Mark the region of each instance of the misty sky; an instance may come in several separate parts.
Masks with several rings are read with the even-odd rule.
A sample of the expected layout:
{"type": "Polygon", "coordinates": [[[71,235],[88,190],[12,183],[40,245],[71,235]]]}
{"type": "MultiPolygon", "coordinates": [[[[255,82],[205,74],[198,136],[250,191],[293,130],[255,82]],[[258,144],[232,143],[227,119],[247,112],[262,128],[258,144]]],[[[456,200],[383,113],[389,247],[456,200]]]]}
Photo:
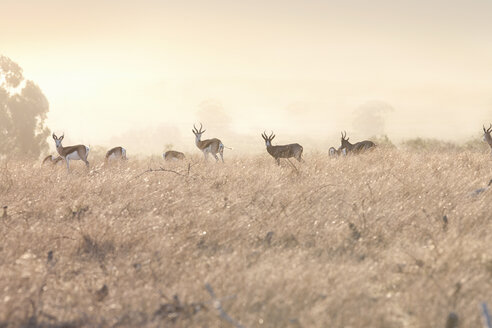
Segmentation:
{"type": "Polygon", "coordinates": [[[336,144],[340,130],[347,130],[357,138],[370,137],[356,118],[363,112],[379,106],[391,109],[384,111],[385,124],[381,129],[395,140],[414,136],[433,137],[460,140],[478,135],[482,125],[492,120],[492,1],[391,0],[377,1],[354,0],[318,1],[172,1],[154,0],[132,1],[0,0],[0,51],[23,67],[25,76],[38,84],[50,102],[49,127],[58,132],[64,131],[69,139],[89,143],[107,143],[116,136],[144,133],[146,129],[175,130],[169,137],[181,140],[156,140],[161,146],[167,143],[194,143],[190,125],[199,119],[211,126],[208,137],[221,136],[220,125],[213,125],[215,114],[220,114],[219,122],[228,121],[228,128],[239,133],[258,133],[265,129],[275,129],[279,143],[282,135],[302,135],[336,144]]]}

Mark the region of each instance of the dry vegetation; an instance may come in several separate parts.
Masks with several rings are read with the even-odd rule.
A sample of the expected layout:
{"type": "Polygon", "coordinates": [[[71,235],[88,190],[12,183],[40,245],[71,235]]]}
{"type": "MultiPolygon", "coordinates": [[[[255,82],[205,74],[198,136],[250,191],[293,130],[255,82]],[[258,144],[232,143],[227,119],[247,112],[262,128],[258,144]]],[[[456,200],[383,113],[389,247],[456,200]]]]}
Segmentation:
{"type": "Polygon", "coordinates": [[[442,151],[438,153],[391,149],[380,149],[361,156],[333,159],[324,154],[307,153],[297,172],[285,160],[279,168],[269,155],[234,157],[229,153],[224,164],[204,164],[199,156],[178,164],[165,163],[160,160],[134,160],[109,168],[93,165],[90,172],[79,162],[72,162],[73,172],[68,174],[63,166],[55,168],[40,167],[39,162],[2,162],[0,170],[0,205],[8,205],[8,216],[0,220],[0,327],[233,327],[220,317],[205,286],[210,284],[228,315],[246,327],[443,327],[449,312],[456,312],[463,327],[478,327],[481,323],[479,307],[481,301],[492,301],[492,220],[492,189],[474,197],[469,193],[485,185],[492,176],[491,154],[480,151],[442,151]],[[160,167],[174,171],[141,172],[160,167]]]}

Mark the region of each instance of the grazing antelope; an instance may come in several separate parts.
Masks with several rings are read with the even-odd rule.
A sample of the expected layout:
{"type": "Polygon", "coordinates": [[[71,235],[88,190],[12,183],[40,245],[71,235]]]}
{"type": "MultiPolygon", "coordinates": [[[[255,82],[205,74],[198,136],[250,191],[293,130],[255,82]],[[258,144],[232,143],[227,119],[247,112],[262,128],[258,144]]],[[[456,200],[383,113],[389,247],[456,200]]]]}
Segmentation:
{"type": "Polygon", "coordinates": [[[280,164],[280,158],[288,158],[295,157],[299,162],[303,159],[301,158],[303,150],[303,147],[297,143],[285,145],[278,145],[274,146],[270,143],[275,137],[272,131],[271,136],[267,136],[265,131],[262,136],[266,144],[267,151],[276,161],[279,166],[280,164]]]}
{"type": "Polygon", "coordinates": [[[184,160],[185,158],[185,157],[184,153],[177,151],[169,150],[171,151],[167,151],[163,154],[163,158],[167,161],[173,161],[184,160]]]}
{"type": "Polygon", "coordinates": [[[491,149],[491,153],[492,151],[492,139],[491,135],[492,129],[492,125],[491,123],[488,129],[486,129],[484,125],[483,128],[484,133],[483,137],[483,140],[487,142],[491,149]]]}
{"type": "Polygon", "coordinates": [[[341,149],[345,149],[346,153],[358,153],[374,147],[377,146],[371,141],[366,140],[364,141],[358,142],[354,144],[352,144],[348,141],[349,139],[350,138],[346,138],[346,133],[342,132],[341,135],[341,149]]]}
{"type": "Polygon", "coordinates": [[[63,160],[64,159],[60,156],[57,156],[56,158],[51,155],[50,155],[46,157],[45,158],[42,163],[42,165],[51,164],[51,165],[55,165],[59,163],[59,162],[63,160]]]}
{"type": "Polygon", "coordinates": [[[200,122],[200,127],[199,131],[194,124],[192,131],[195,136],[195,143],[198,148],[202,151],[206,160],[208,160],[208,154],[212,154],[218,163],[218,158],[216,154],[219,153],[223,162],[224,162],[223,157],[223,152],[224,148],[233,149],[225,146],[220,140],[216,138],[204,140],[201,140],[201,135],[207,130],[202,130],[202,125],[200,122]]]}
{"type": "Polygon", "coordinates": [[[334,148],[335,147],[330,147],[329,150],[329,156],[332,157],[336,157],[341,155],[346,156],[347,152],[348,151],[344,148],[339,147],[338,149],[334,148]]]}
{"type": "Polygon", "coordinates": [[[126,149],[120,146],[112,148],[108,151],[107,152],[105,156],[105,162],[107,163],[113,160],[127,160],[126,153],[126,149]]]}
{"type": "Polygon", "coordinates": [[[84,161],[87,167],[89,167],[89,163],[87,159],[89,152],[89,147],[83,145],[79,145],[64,147],[61,145],[64,135],[57,137],[53,132],[52,136],[55,141],[57,151],[62,158],[66,161],[67,171],[69,171],[69,160],[80,160],[84,161]]]}

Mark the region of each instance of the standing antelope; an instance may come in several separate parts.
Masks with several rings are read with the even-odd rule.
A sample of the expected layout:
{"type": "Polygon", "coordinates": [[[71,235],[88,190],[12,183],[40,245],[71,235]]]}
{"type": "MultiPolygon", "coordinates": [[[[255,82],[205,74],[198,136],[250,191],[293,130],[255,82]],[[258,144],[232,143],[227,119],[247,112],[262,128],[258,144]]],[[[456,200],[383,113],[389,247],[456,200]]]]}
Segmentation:
{"type": "Polygon", "coordinates": [[[110,149],[106,154],[105,157],[106,164],[107,163],[113,160],[127,160],[126,153],[126,149],[120,146],[110,149]]]}
{"type": "Polygon", "coordinates": [[[292,157],[296,158],[299,162],[302,160],[301,155],[302,157],[303,147],[297,143],[285,145],[279,145],[274,146],[270,143],[275,137],[272,131],[271,136],[267,136],[265,131],[262,136],[266,144],[266,148],[268,153],[275,159],[278,165],[280,165],[280,158],[287,158],[287,159],[292,157]]]}
{"type": "Polygon", "coordinates": [[[492,151],[492,139],[491,135],[492,129],[492,125],[491,123],[488,129],[486,129],[484,125],[483,128],[484,133],[483,137],[483,140],[487,142],[491,149],[491,153],[492,151]]]}
{"type": "Polygon", "coordinates": [[[163,154],[163,158],[167,161],[174,161],[183,160],[185,159],[185,155],[182,152],[170,150],[168,151],[167,151],[163,154]]]}
{"type": "MultiPolygon", "coordinates": [[[[192,131],[195,136],[195,143],[198,148],[202,151],[206,160],[208,160],[208,154],[212,154],[218,163],[218,158],[216,154],[219,153],[223,162],[224,162],[223,157],[223,151],[225,147],[224,145],[220,140],[216,138],[204,140],[201,140],[201,135],[207,130],[202,130],[202,125],[200,122],[200,127],[199,131],[194,124],[192,131]]],[[[231,149],[233,148],[226,147],[227,148],[231,149]]]]}
{"type": "Polygon", "coordinates": [[[57,151],[62,158],[66,161],[67,171],[69,171],[69,160],[80,160],[84,161],[87,167],[89,167],[89,163],[87,159],[89,152],[89,147],[83,145],[79,145],[64,147],[61,145],[64,135],[57,137],[53,132],[52,136],[55,141],[57,151]]]}
{"type": "Polygon", "coordinates": [[[63,160],[64,159],[60,156],[57,156],[56,158],[51,155],[45,157],[42,163],[42,165],[49,164],[55,165],[59,163],[59,162],[63,160]]]}
{"type": "Polygon", "coordinates": [[[358,153],[374,147],[377,146],[371,141],[366,140],[364,141],[358,142],[354,144],[352,144],[348,141],[349,139],[350,138],[346,138],[346,133],[342,132],[341,135],[341,149],[345,149],[346,153],[358,153]]]}

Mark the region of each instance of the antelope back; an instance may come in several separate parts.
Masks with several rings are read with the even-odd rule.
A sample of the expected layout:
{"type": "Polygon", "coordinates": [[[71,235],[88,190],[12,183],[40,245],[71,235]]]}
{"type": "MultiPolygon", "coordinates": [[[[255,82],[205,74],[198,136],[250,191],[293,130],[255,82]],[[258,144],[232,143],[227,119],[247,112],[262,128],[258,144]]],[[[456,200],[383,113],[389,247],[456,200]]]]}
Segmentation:
{"type": "Polygon", "coordinates": [[[185,158],[185,155],[181,152],[171,150],[164,153],[163,156],[165,160],[181,160],[185,158]]]}

